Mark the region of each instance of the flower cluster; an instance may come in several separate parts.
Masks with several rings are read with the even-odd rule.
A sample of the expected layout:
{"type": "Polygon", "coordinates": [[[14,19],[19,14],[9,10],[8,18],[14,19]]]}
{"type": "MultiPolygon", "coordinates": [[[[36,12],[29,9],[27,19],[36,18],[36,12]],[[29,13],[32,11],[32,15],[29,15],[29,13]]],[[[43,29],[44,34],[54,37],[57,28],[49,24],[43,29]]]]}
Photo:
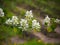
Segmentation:
{"type": "Polygon", "coordinates": [[[0,17],[3,17],[4,15],[3,9],[0,8],[0,17]]]}
{"type": "Polygon", "coordinates": [[[47,29],[49,32],[54,31],[57,26],[57,22],[59,25],[60,21],[59,19],[52,18],[48,18],[50,17],[46,16],[43,22],[43,24],[47,26],[47,29]]]}
{"type": "Polygon", "coordinates": [[[5,23],[8,24],[15,25],[19,24],[19,22],[17,16],[12,16],[12,19],[9,18],[5,23]]]}
{"type": "Polygon", "coordinates": [[[33,18],[32,10],[28,11],[27,11],[25,15],[27,20],[29,20],[33,18]]]}
{"type": "MultiPolygon", "coordinates": [[[[25,18],[20,20],[19,20],[17,16],[12,16],[12,18],[10,18],[7,20],[6,20],[5,24],[12,25],[13,26],[17,26],[17,27],[22,29],[22,31],[35,30],[40,30],[41,26],[39,22],[33,17],[32,10],[28,11],[26,11],[25,18]]],[[[60,20],[58,19],[53,18],[49,18],[48,14],[43,21],[43,25],[44,25],[48,28],[46,29],[50,31],[49,32],[55,29],[57,25],[55,24],[60,23],[60,20]]],[[[0,7],[0,17],[3,17],[4,15],[4,13],[2,9],[0,7]]]]}
{"type": "Polygon", "coordinates": [[[30,11],[27,11],[25,15],[25,19],[21,19],[20,24],[20,28],[23,28],[23,31],[26,30],[24,31],[29,30],[35,30],[33,29],[38,30],[40,29],[40,25],[38,21],[37,23],[37,20],[33,19],[32,20],[33,16],[31,9],[30,11]]]}
{"type": "Polygon", "coordinates": [[[32,22],[32,28],[37,30],[41,28],[40,24],[38,23],[40,22],[36,22],[38,21],[34,19],[32,22]]]}
{"type": "Polygon", "coordinates": [[[19,22],[19,18],[18,20],[17,16],[12,16],[12,19],[9,18],[5,23],[9,25],[14,25],[19,26],[17,27],[22,29],[22,31],[32,30],[36,29],[34,30],[39,30],[41,28],[39,22],[33,18],[33,15],[31,10],[29,11],[27,11],[25,15],[25,18],[20,20],[19,22]],[[20,25],[17,25],[18,24],[20,25]]]}
{"type": "Polygon", "coordinates": [[[53,20],[53,22],[58,23],[60,22],[60,20],[59,19],[49,18],[48,15],[47,15],[44,20],[43,23],[45,25],[49,26],[51,24],[51,20],[53,20]]]}
{"type": "Polygon", "coordinates": [[[60,20],[58,19],[56,19],[55,22],[58,23],[60,22],[60,20]]]}
{"type": "Polygon", "coordinates": [[[47,16],[49,15],[47,15],[44,20],[43,23],[45,25],[49,26],[50,24],[50,18],[47,16]]]}
{"type": "Polygon", "coordinates": [[[28,27],[28,23],[26,19],[21,19],[20,24],[20,28],[24,28],[23,29],[22,31],[27,30],[28,27]]]}

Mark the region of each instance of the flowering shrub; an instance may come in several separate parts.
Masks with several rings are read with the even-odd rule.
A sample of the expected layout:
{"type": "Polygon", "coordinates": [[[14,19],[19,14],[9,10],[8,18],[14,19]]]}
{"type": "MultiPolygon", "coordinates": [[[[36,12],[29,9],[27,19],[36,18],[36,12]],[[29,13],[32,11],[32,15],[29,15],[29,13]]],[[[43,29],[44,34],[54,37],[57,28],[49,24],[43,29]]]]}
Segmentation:
{"type": "Polygon", "coordinates": [[[22,28],[22,31],[26,30],[24,31],[35,30],[40,30],[41,26],[40,26],[39,22],[36,22],[38,21],[34,19],[33,15],[31,10],[29,11],[27,11],[25,15],[25,19],[21,19],[20,23],[20,27],[18,28],[22,28]]]}
{"type": "MultiPolygon", "coordinates": [[[[12,18],[10,18],[5,21],[5,23],[6,25],[3,25],[6,26],[6,28],[8,27],[6,25],[8,25],[9,28],[11,28],[12,31],[11,32],[13,32],[14,31],[16,33],[18,31],[20,34],[19,29],[20,31],[32,31],[32,30],[40,31],[41,26],[39,22],[33,17],[32,10],[26,12],[26,14],[25,14],[25,18],[22,19],[19,19],[17,16],[12,16],[12,18]],[[10,25],[12,25],[10,26],[10,25]],[[11,26],[12,26],[12,27],[11,26]]],[[[57,23],[60,23],[60,20],[59,19],[55,19],[55,18],[50,18],[47,16],[45,17],[45,19],[44,19],[43,24],[45,25],[48,32],[54,31],[57,25],[57,23]]],[[[2,18],[3,18],[4,14],[3,10],[0,8],[0,18],[3,20],[2,18]],[[1,18],[2,17],[2,18],[1,18]]],[[[9,30],[7,29],[8,31],[7,32],[9,32],[9,30]]],[[[2,23],[2,22],[0,21],[2,23]]],[[[2,26],[3,27],[3,26],[2,26]]]]}
{"type": "Polygon", "coordinates": [[[34,30],[40,30],[41,27],[38,21],[35,19],[34,18],[31,10],[29,11],[27,11],[25,15],[25,18],[20,20],[16,17],[18,16],[12,16],[11,20],[9,17],[8,21],[7,19],[5,23],[9,25],[14,25],[21,29],[23,30],[21,31],[25,31],[34,30]]]}
{"type": "Polygon", "coordinates": [[[57,22],[59,25],[60,21],[59,19],[52,18],[48,18],[50,17],[46,16],[43,22],[43,23],[47,28],[48,33],[49,32],[54,31],[57,26],[57,22]]]}

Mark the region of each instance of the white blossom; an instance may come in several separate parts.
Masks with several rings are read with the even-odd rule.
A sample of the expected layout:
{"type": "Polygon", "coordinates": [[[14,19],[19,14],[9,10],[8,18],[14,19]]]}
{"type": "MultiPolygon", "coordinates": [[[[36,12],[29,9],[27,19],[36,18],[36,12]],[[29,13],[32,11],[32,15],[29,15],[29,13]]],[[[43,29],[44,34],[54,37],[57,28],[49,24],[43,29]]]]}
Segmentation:
{"type": "Polygon", "coordinates": [[[3,9],[0,8],[0,17],[3,17],[4,15],[3,9]]]}
{"type": "Polygon", "coordinates": [[[23,28],[25,30],[27,30],[28,26],[29,28],[28,23],[26,19],[21,19],[20,24],[23,28]]]}
{"type": "Polygon", "coordinates": [[[4,23],[8,24],[12,24],[12,20],[11,22],[10,18],[4,23]]]}
{"type": "Polygon", "coordinates": [[[6,24],[16,25],[19,24],[17,16],[12,16],[12,19],[9,18],[6,22],[6,24]]]}
{"type": "Polygon", "coordinates": [[[33,18],[32,10],[28,11],[27,11],[25,15],[27,19],[29,19],[33,18]]]}
{"type": "Polygon", "coordinates": [[[55,22],[58,23],[60,22],[60,20],[58,19],[56,19],[55,22]]]}
{"type": "Polygon", "coordinates": [[[40,27],[39,21],[38,23],[37,20],[33,20],[32,23],[32,28],[35,29],[39,29],[40,27]]]}
{"type": "Polygon", "coordinates": [[[18,19],[18,17],[16,16],[12,16],[12,20],[11,18],[13,25],[15,25],[19,24],[18,19]]]}
{"type": "Polygon", "coordinates": [[[23,19],[22,18],[20,22],[21,26],[22,26],[27,24],[27,20],[23,19]]]}
{"type": "Polygon", "coordinates": [[[46,22],[48,27],[50,24],[50,18],[47,16],[49,15],[47,15],[44,20],[43,23],[44,25],[46,22]]]}

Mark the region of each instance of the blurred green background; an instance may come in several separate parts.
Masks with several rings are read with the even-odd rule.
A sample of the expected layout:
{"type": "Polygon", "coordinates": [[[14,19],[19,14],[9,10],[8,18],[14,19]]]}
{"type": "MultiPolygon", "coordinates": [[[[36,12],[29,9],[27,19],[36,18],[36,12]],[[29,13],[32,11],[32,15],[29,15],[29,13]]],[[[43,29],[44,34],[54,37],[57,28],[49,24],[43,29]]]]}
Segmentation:
{"type": "MultiPolygon", "coordinates": [[[[5,17],[4,18],[0,19],[0,43],[3,40],[7,39],[8,37],[13,36],[17,33],[14,32],[14,30],[19,30],[18,29],[11,26],[6,25],[4,23],[6,19],[11,18],[13,15],[16,15],[19,16],[19,18],[24,17],[25,13],[27,10],[32,10],[35,17],[39,17],[40,18],[40,16],[45,17],[46,15],[49,15],[50,17],[59,18],[60,19],[60,0],[0,0],[0,8],[2,8],[5,14],[5,17]],[[8,28],[7,28],[8,27],[8,28]],[[13,35],[12,35],[13,34],[13,35]]],[[[36,45],[37,44],[37,42],[35,42],[36,40],[34,41],[34,43],[31,43],[31,42],[26,43],[25,45],[28,45],[28,44],[33,45],[33,44],[36,45]],[[30,43],[31,43],[31,44],[30,43]]],[[[41,45],[45,45],[42,43],[41,45]]],[[[24,45],[24,44],[21,44],[24,45]]],[[[22,34],[20,33],[20,34],[22,34]]],[[[39,45],[39,43],[38,44],[39,45]]],[[[53,44],[52,44],[53,45],[53,44]]]]}
{"type": "Polygon", "coordinates": [[[23,9],[27,10],[26,9],[30,10],[34,10],[36,13],[37,11],[39,16],[40,14],[44,16],[46,15],[44,14],[47,14],[52,17],[59,18],[60,18],[60,0],[0,0],[0,7],[1,7],[9,11],[13,11],[11,10],[15,11],[14,10],[17,12],[19,10],[15,9],[16,7],[17,6],[21,8],[22,8],[21,11],[20,15],[22,13],[22,9],[24,11],[23,9]]]}

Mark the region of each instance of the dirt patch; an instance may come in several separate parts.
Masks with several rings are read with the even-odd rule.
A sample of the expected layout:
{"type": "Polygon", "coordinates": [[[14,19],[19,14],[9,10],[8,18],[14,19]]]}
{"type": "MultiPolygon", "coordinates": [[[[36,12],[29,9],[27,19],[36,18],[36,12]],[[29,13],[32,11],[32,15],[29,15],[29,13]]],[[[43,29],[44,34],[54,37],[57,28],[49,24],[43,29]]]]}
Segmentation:
{"type": "Polygon", "coordinates": [[[43,42],[48,43],[60,43],[60,39],[54,38],[50,38],[46,36],[40,32],[34,32],[32,33],[43,41],[43,42]]]}
{"type": "Polygon", "coordinates": [[[26,42],[26,40],[22,39],[21,39],[17,36],[11,38],[11,42],[14,43],[21,44],[22,42],[22,44],[26,42]]]}

